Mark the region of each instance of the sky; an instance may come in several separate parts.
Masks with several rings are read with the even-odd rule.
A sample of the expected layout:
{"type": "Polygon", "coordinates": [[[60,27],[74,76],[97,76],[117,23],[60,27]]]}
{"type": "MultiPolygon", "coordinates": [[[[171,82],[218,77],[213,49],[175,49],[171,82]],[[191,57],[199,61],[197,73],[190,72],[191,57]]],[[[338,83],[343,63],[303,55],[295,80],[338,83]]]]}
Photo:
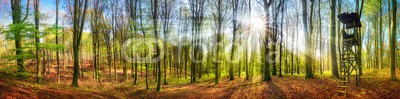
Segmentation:
{"type": "MultiPolygon", "coordinates": [[[[39,5],[40,12],[46,14],[45,19],[44,17],[43,22],[48,23],[53,22],[54,24],[55,18],[56,1],[54,0],[40,0],[40,7],[39,5]]],[[[0,24],[4,26],[10,24],[11,22],[11,17],[10,12],[11,14],[10,7],[10,0],[0,0],[0,12],[1,20],[0,18],[1,23],[0,24]]],[[[61,15],[62,14],[66,12],[61,10],[63,10],[65,3],[66,0],[60,0],[60,9],[59,7],[61,15]]],[[[31,0],[30,3],[30,13],[34,12],[33,11],[33,0],[31,0]]],[[[26,4],[26,0],[22,0],[22,3],[20,3],[24,5],[24,8],[26,4]]],[[[25,9],[22,10],[25,11],[25,9]]],[[[61,16],[60,18],[62,18],[61,16]]]]}

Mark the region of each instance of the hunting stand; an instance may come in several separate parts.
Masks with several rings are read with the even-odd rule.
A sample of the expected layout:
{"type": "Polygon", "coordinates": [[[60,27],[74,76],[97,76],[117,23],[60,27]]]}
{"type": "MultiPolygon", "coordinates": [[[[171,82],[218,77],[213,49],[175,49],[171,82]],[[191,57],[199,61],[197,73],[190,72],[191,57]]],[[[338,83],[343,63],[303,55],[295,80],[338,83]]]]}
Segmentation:
{"type": "Polygon", "coordinates": [[[339,95],[342,95],[347,96],[348,91],[348,87],[352,77],[354,77],[356,85],[358,86],[360,82],[361,64],[361,40],[360,29],[362,25],[361,26],[360,18],[358,13],[343,13],[339,15],[338,16],[338,17],[341,22],[344,26],[346,28],[343,28],[341,37],[340,52],[340,66],[338,81],[338,89],[337,91],[339,95]]]}

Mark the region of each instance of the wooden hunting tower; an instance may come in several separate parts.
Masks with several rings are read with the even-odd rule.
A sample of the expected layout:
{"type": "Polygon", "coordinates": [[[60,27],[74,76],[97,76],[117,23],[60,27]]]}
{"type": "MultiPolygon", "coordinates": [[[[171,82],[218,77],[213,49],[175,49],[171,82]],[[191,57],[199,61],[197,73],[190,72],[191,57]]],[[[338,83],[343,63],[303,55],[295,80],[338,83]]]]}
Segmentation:
{"type": "Polygon", "coordinates": [[[346,96],[348,92],[348,86],[351,80],[351,78],[355,78],[355,82],[357,86],[358,86],[360,82],[361,64],[361,40],[360,29],[362,25],[361,26],[360,18],[358,13],[343,13],[338,15],[338,17],[341,22],[344,26],[342,27],[346,27],[341,31],[341,43],[339,47],[340,49],[340,66],[339,70],[338,87],[338,93],[346,96]]]}

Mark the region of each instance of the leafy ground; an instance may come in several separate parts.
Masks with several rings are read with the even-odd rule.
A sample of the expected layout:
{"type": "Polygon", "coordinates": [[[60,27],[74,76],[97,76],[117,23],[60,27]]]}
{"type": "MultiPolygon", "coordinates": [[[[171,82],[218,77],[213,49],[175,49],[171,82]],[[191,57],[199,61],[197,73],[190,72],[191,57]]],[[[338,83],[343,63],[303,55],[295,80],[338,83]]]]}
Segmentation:
{"type": "MultiPolygon", "coordinates": [[[[347,97],[339,96],[336,93],[337,82],[326,75],[318,75],[312,79],[304,79],[304,75],[284,75],[284,77],[273,77],[273,80],[269,82],[261,82],[261,76],[255,77],[250,80],[245,80],[243,76],[239,79],[236,78],[234,81],[228,81],[227,77],[223,77],[218,85],[214,85],[213,75],[205,75],[197,83],[189,84],[189,79],[168,78],[169,85],[163,85],[161,92],[155,92],[155,85],[153,76],[149,78],[150,85],[150,89],[146,91],[143,75],[140,75],[138,85],[133,85],[131,80],[124,82],[121,78],[122,73],[120,69],[118,72],[120,78],[119,83],[111,83],[107,77],[103,77],[103,83],[99,84],[93,78],[90,71],[87,71],[79,81],[80,87],[78,88],[70,87],[72,71],[67,70],[72,66],[67,66],[62,75],[62,82],[57,83],[55,77],[56,74],[54,68],[52,68],[50,74],[47,74],[43,84],[35,84],[35,78],[29,73],[27,78],[19,77],[15,75],[16,66],[12,66],[9,64],[1,64],[0,69],[0,98],[34,98],[32,99],[41,98],[99,98],[175,98],[188,98],[192,99],[205,98],[373,98],[400,98],[400,81],[389,81],[389,72],[383,72],[389,70],[381,70],[377,71],[369,70],[364,70],[364,76],[362,76],[362,84],[358,87],[352,83],[349,88],[349,94],[347,97]]],[[[90,64],[82,64],[86,70],[91,70],[90,64]]],[[[107,72],[107,68],[103,69],[106,74],[107,72]]],[[[27,68],[32,70],[33,66],[32,66],[27,68]]],[[[399,73],[397,73],[399,78],[400,77],[399,73]]]]}

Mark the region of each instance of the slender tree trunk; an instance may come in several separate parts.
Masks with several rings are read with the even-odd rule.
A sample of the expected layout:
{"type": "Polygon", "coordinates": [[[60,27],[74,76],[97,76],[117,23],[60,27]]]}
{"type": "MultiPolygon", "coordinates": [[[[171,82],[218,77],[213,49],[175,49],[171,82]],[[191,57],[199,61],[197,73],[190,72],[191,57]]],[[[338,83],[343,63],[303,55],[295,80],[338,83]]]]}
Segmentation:
{"type": "MultiPolygon", "coordinates": [[[[296,70],[297,74],[300,74],[300,64],[299,55],[300,57],[299,48],[298,50],[299,42],[298,44],[299,40],[299,34],[298,30],[299,32],[298,26],[299,28],[299,12],[296,12],[296,35],[297,33],[296,38],[296,42],[297,40],[296,45],[297,49],[296,50],[296,55],[297,53],[296,58],[296,70]]],[[[296,8],[299,8],[297,3],[299,2],[296,2],[296,8]]]]}
{"type": "Polygon", "coordinates": [[[35,43],[36,51],[36,58],[37,74],[37,83],[40,84],[41,84],[41,79],[42,75],[40,71],[41,70],[40,63],[39,50],[40,52],[39,43],[40,43],[39,36],[39,12],[40,14],[39,9],[39,2],[41,1],[37,0],[33,0],[35,1],[34,4],[34,9],[35,13],[34,14],[35,18],[34,16],[35,24],[35,28],[37,31],[35,33],[35,41],[36,45],[35,43]]]}
{"type": "MultiPolygon", "coordinates": [[[[138,0],[139,4],[139,9],[140,13],[139,11],[140,24],[141,30],[144,37],[145,38],[146,38],[146,35],[144,31],[143,25],[142,10],[142,4],[141,0],[138,0]]],[[[146,82],[145,80],[146,86],[146,90],[149,90],[148,77],[148,68],[147,57],[146,57],[144,61],[145,67],[145,74],[146,82]]],[[[149,50],[145,50],[145,56],[147,56],[147,52],[149,50]]],[[[143,41],[146,42],[145,40],[143,41]]]]}
{"type": "MultiPolygon", "coordinates": [[[[294,36],[295,32],[292,32],[291,38],[292,36],[291,43],[292,41],[291,46],[292,47],[291,54],[291,70],[290,71],[292,72],[290,72],[292,76],[294,73],[294,49],[295,51],[294,46],[294,40],[295,34],[294,36]]],[[[295,29],[296,33],[297,31],[297,29],[295,29]]],[[[297,28],[297,24],[296,27],[297,28]]]]}
{"type": "Polygon", "coordinates": [[[47,71],[49,75],[50,73],[52,62],[51,54],[52,54],[50,50],[50,49],[47,50],[48,56],[47,64],[48,62],[47,66],[48,65],[47,69],[48,67],[48,71],[47,71]]]}
{"type": "MultiPolygon", "coordinates": [[[[59,13],[58,15],[59,11],[59,0],[56,0],[56,42],[57,46],[59,43],[59,39],[58,34],[59,36],[58,29],[59,29],[58,26],[58,19],[59,13]]],[[[60,71],[60,61],[59,54],[59,50],[58,48],[56,52],[57,62],[57,82],[60,83],[61,81],[61,79],[60,76],[61,78],[60,74],[61,76],[60,71]]]]}
{"type": "Polygon", "coordinates": [[[397,34],[396,30],[397,26],[396,28],[397,20],[396,21],[397,15],[397,2],[396,0],[392,0],[392,24],[391,28],[392,26],[392,31],[390,32],[392,32],[390,41],[391,57],[391,67],[390,65],[391,73],[391,79],[393,80],[397,80],[396,73],[396,32],[397,34]]]}
{"type": "Polygon", "coordinates": [[[318,14],[319,24],[318,22],[319,27],[317,28],[319,28],[318,33],[319,31],[319,51],[320,57],[319,62],[320,60],[319,64],[320,66],[319,65],[320,69],[319,67],[320,71],[320,74],[323,74],[323,66],[322,62],[323,58],[321,57],[323,56],[322,49],[322,23],[321,8],[321,0],[318,0],[318,14]]]}
{"type": "Polygon", "coordinates": [[[77,87],[78,87],[78,83],[79,69],[80,66],[79,65],[80,61],[79,56],[80,45],[83,29],[85,20],[86,12],[88,1],[86,0],[80,3],[80,2],[80,0],[74,0],[74,9],[75,9],[73,13],[73,28],[74,26],[73,35],[73,40],[74,64],[74,71],[73,75],[72,86],[77,87]],[[82,4],[81,3],[85,3],[84,4],[82,15],[78,14],[81,13],[80,9],[82,4]]]}
{"type": "MultiPolygon", "coordinates": [[[[280,57],[279,61],[280,59],[279,63],[280,61],[279,66],[279,73],[278,77],[282,77],[282,60],[283,54],[282,56],[283,52],[282,53],[283,44],[282,46],[283,40],[283,26],[284,12],[285,2],[284,0],[280,1],[284,4],[283,5],[281,8],[281,14],[282,12],[281,16],[282,14],[281,18],[281,22],[280,31],[281,29],[280,36],[280,55],[279,59],[280,57]]],[[[286,66],[287,68],[287,62],[285,62],[286,66]]]]}
{"type": "Polygon", "coordinates": [[[336,16],[336,0],[331,0],[330,11],[330,41],[331,55],[332,71],[332,77],[337,78],[339,76],[338,69],[337,57],[336,50],[336,20],[335,22],[336,16]]]}
{"type": "MultiPolygon", "coordinates": [[[[29,10],[30,9],[27,9],[27,11],[25,15],[24,19],[21,19],[22,12],[21,8],[22,10],[21,4],[21,0],[11,0],[11,4],[12,16],[13,24],[20,24],[24,22],[27,18],[29,10]]],[[[21,35],[21,30],[15,30],[13,34],[14,36],[15,42],[16,54],[17,56],[23,54],[23,50],[22,47],[23,47],[21,43],[22,38],[21,35]]],[[[17,60],[18,72],[25,72],[26,70],[24,65],[24,61],[23,57],[19,57],[15,60],[17,60]]],[[[28,0],[27,3],[26,8],[30,8],[29,7],[29,1],[31,0],[28,0]]]]}
{"type": "Polygon", "coordinates": [[[315,0],[309,0],[311,1],[311,5],[310,22],[310,31],[308,31],[307,22],[307,0],[303,0],[302,2],[302,6],[303,10],[302,8],[303,21],[304,33],[306,33],[305,38],[306,38],[306,42],[305,44],[307,49],[306,50],[306,78],[313,78],[312,70],[311,66],[312,68],[312,47],[311,49],[312,45],[311,38],[313,27],[312,23],[313,3],[314,5],[313,1],[315,0]]]}
{"type": "MultiPolygon", "coordinates": [[[[246,41],[245,44],[245,50],[246,48],[245,52],[246,50],[245,54],[246,52],[245,56],[246,54],[245,59],[246,59],[245,62],[245,68],[246,76],[246,80],[250,80],[249,65],[249,53],[248,49],[249,51],[248,44],[250,42],[246,41]]],[[[249,15],[248,18],[251,19],[251,6],[252,8],[251,3],[252,0],[248,0],[248,6],[249,10],[248,11],[249,15]]],[[[249,25],[248,28],[248,34],[252,33],[251,32],[251,24],[247,24],[249,25]]],[[[248,37],[250,36],[246,35],[247,38],[250,38],[248,37]]]]}
{"type": "MultiPolygon", "coordinates": [[[[378,25],[374,25],[375,29],[374,28],[375,32],[374,34],[375,39],[374,44],[374,54],[375,58],[374,63],[375,61],[375,66],[374,67],[379,69],[379,60],[378,62],[379,58],[378,49],[379,48],[378,43],[379,38],[378,33],[379,35],[378,30],[378,25]]],[[[378,19],[374,19],[374,23],[377,24],[378,24],[378,19]]]]}
{"type": "MultiPolygon", "coordinates": [[[[45,74],[46,76],[46,63],[47,63],[46,59],[47,61],[46,57],[47,53],[46,53],[45,49],[43,49],[41,50],[43,55],[42,60],[42,71],[41,71],[43,76],[42,76],[43,78],[45,74]]],[[[43,39],[44,42],[46,39],[43,39]]]]}
{"type": "Polygon", "coordinates": [[[219,56],[219,52],[220,48],[219,43],[221,43],[221,39],[222,25],[222,5],[223,1],[222,0],[218,0],[217,7],[217,40],[215,44],[216,44],[216,53],[215,51],[216,56],[214,57],[216,57],[215,68],[215,84],[219,84],[219,67],[220,69],[219,65],[220,63],[219,56]]]}
{"type": "MultiPolygon", "coordinates": [[[[271,79],[270,70],[269,62],[266,60],[269,59],[269,46],[268,42],[269,38],[270,35],[265,35],[265,38],[263,42],[264,43],[264,47],[265,53],[264,51],[265,56],[264,61],[264,73],[263,80],[264,82],[273,80],[271,79]]],[[[263,6],[266,16],[266,23],[269,23],[270,19],[269,21],[270,14],[268,13],[270,13],[270,9],[269,9],[273,3],[273,0],[264,0],[263,2],[263,6]]],[[[267,24],[266,29],[270,28],[269,27],[267,24]]],[[[267,32],[267,33],[264,34],[271,34],[267,32]]]]}
{"type": "Polygon", "coordinates": [[[380,51],[380,64],[379,64],[381,71],[383,68],[383,58],[384,52],[383,54],[384,43],[383,38],[384,40],[383,33],[383,25],[382,27],[383,23],[383,6],[382,8],[383,4],[383,0],[379,0],[380,3],[379,6],[380,11],[379,16],[380,23],[379,24],[379,35],[380,51]]]}
{"type": "MultiPolygon", "coordinates": [[[[272,43],[272,48],[271,48],[273,53],[277,52],[277,44],[278,42],[277,43],[278,35],[277,30],[279,27],[278,28],[278,23],[277,19],[279,14],[279,10],[277,11],[275,10],[276,6],[276,3],[272,3],[272,27],[273,25],[271,40],[272,40],[271,45],[272,43]]],[[[271,58],[274,62],[272,64],[272,75],[275,76],[277,75],[276,65],[278,64],[276,60],[277,55],[272,53],[271,58]]]]}
{"type": "Polygon", "coordinates": [[[229,66],[229,80],[234,80],[233,65],[236,65],[236,63],[233,63],[233,61],[236,61],[236,33],[239,28],[238,26],[237,17],[239,2],[239,0],[233,0],[232,2],[231,0],[233,10],[232,13],[233,23],[232,21],[233,27],[233,37],[232,42],[231,57],[231,61],[232,63],[229,66]]]}
{"type": "MultiPolygon", "coordinates": [[[[153,21],[154,32],[156,40],[158,40],[158,33],[157,29],[158,30],[157,26],[158,22],[158,0],[151,0],[151,9],[153,21]]],[[[155,67],[157,68],[157,86],[156,90],[158,93],[161,89],[161,70],[160,63],[159,61],[155,63],[155,67]]],[[[159,51],[160,53],[159,45],[157,41],[156,42],[156,56],[159,56],[160,55],[159,51]]]]}

